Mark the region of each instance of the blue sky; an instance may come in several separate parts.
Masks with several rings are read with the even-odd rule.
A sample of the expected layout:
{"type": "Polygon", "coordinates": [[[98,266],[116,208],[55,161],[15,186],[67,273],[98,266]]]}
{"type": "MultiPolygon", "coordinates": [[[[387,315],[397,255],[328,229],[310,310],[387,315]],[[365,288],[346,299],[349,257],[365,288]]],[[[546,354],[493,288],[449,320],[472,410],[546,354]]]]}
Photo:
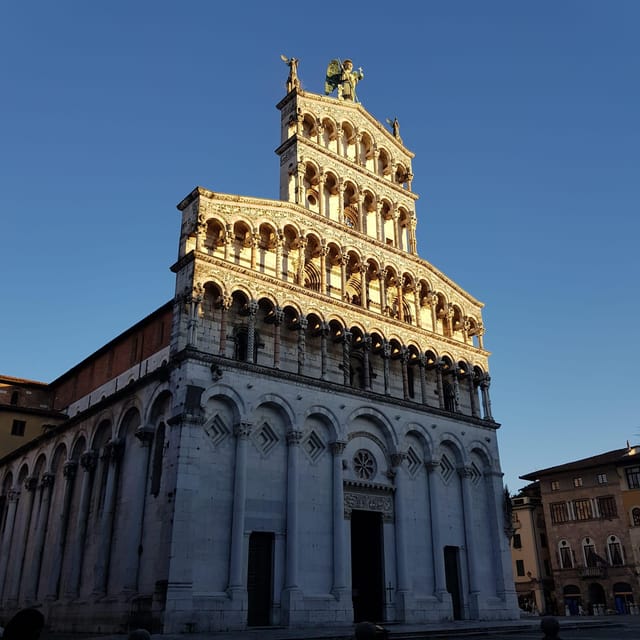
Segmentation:
{"type": "Polygon", "coordinates": [[[512,490],[524,485],[518,475],[640,441],[640,349],[633,322],[639,317],[640,91],[640,4],[634,0],[586,1],[441,0],[395,4],[374,0],[338,3],[244,2],[60,2],[6,2],[0,8],[0,193],[2,200],[0,251],[3,258],[0,373],[49,382],[174,295],[170,266],[176,258],[179,220],[175,205],[198,184],[223,193],[278,198],[279,118],[275,105],[283,96],[287,70],[279,54],[298,57],[303,88],[321,94],[326,65],[332,57],[351,57],[366,73],[358,89],[361,102],[377,119],[398,116],[405,145],[415,152],[413,188],[421,197],[417,204],[419,253],[485,303],[486,347],[491,350],[492,396],[506,481],[512,490]]]}

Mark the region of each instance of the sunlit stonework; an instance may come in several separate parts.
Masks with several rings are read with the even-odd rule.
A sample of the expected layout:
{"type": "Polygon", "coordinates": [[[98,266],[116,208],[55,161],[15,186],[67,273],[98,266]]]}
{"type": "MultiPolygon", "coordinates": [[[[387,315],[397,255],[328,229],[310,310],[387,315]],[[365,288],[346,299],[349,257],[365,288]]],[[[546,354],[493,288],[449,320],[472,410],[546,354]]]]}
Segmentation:
{"type": "Polygon", "coordinates": [[[54,629],[115,630],[133,621],[163,632],[205,631],[275,625],[313,627],[364,620],[413,623],[453,619],[508,619],[518,616],[504,525],[502,477],[489,393],[488,354],[483,345],[482,304],[417,254],[413,154],[404,146],[397,117],[382,125],[356,100],[355,87],[365,76],[351,61],[331,61],[326,86],[336,97],[310,93],[299,79],[297,58],[282,57],[290,72],[280,110],[280,200],[224,194],[198,187],[180,202],[181,224],[173,300],[53,384],[58,406],[70,418],[42,441],[2,461],[4,530],[0,566],[3,612],[28,604],[42,603],[54,629]],[[108,358],[126,345],[128,358],[108,358]]]}

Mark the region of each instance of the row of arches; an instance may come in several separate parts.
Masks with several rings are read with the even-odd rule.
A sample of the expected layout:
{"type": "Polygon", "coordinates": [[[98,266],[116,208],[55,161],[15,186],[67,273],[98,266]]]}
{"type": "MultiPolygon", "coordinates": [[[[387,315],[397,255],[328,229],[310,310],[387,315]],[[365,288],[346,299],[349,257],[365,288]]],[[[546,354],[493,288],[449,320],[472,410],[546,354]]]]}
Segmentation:
{"type": "Polygon", "coordinates": [[[0,510],[0,602],[30,604],[43,601],[105,595],[117,589],[136,594],[142,582],[151,580],[151,565],[142,566],[142,533],[153,508],[163,511],[163,501],[157,501],[163,479],[163,457],[167,435],[166,422],[170,414],[171,394],[163,390],[144,410],[139,401],[132,400],[123,406],[117,417],[112,410],[101,413],[91,424],[65,431],[56,441],[44,444],[6,467],[1,483],[0,510]]]}
{"type": "Polygon", "coordinates": [[[318,311],[303,312],[297,304],[277,301],[268,296],[254,298],[250,292],[240,287],[228,294],[224,286],[214,281],[208,281],[188,311],[191,315],[189,338],[191,345],[214,354],[340,384],[347,387],[399,398],[456,413],[492,420],[489,392],[490,377],[482,367],[420,345],[413,341],[406,343],[398,336],[385,334],[384,329],[348,323],[343,319],[325,315],[318,311]]]}
{"type": "Polygon", "coordinates": [[[319,117],[308,111],[299,111],[295,120],[290,122],[289,136],[295,131],[297,135],[313,141],[318,145],[366,169],[381,178],[403,187],[410,191],[413,177],[410,164],[405,161],[397,159],[391,151],[376,142],[373,134],[358,127],[346,119],[339,121],[328,115],[319,117]]]}
{"type": "Polygon", "coordinates": [[[203,250],[214,256],[271,276],[371,312],[380,314],[458,341],[481,348],[484,329],[480,319],[466,312],[461,304],[450,299],[444,291],[435,289],[427,275],[414,273],[392,263],[386,263],[373,256],[368,256],[357,249],[341,246],[336,241],[326,241],[316,232],[303,233],[293,224],[285,224],[281,229],[270,222],[263,222],[254,227],[251,221],[240,219],[231,224],[218,217],[207,220],[204,234],[200,241],[203,250]]]}

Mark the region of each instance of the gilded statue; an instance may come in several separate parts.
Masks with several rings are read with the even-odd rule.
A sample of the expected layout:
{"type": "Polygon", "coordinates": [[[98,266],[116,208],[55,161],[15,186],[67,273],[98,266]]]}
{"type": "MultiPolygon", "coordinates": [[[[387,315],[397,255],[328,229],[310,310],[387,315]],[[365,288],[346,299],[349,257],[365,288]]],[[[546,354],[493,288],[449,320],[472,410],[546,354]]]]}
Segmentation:
{"type": "Polygon", "coordinates": [[[328,65],[325,82],[325,94],[329,94],[337,89],[337,96],[339,100],[351,101],[358,102],[355,89],[359,81],[363,79],[364,75],[362,68],[354,70],[352,61],[348,58],[342,62],[338,59],[333,59],[328,65]]]}

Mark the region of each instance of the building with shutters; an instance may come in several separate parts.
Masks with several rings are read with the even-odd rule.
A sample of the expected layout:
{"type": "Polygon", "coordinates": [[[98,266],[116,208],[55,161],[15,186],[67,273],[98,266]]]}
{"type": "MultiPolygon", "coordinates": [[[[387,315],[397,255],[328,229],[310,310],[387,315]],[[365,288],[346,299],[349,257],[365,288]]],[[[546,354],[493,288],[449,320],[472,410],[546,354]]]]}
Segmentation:
{"type": "Polygon", "coordinates": [[[289,91],[280,103],[280,200],[223,194],[197,187],[178,206],[182,219],[175,273],[176,298],[50,385],[54,407],[69,419],[0,461],[3,502],[0,566],[0,608],[5,615],[25,604],[41,606],[56,629],[114,631],[142,625],[166,632],[203,631],[275,625],[310,626],[367,620],[414,623],[453,619],[482,620],[512,619],[518,615],[509,548],[510,514],[505,507],[496,431],[489,395],[488,353],[483,346],[482,304],[416,252],[416,195],[412,190],[412,154],[400,139],[397,121],[390,132],[354,100],[305,92],[290,78],[289,91]]]}

